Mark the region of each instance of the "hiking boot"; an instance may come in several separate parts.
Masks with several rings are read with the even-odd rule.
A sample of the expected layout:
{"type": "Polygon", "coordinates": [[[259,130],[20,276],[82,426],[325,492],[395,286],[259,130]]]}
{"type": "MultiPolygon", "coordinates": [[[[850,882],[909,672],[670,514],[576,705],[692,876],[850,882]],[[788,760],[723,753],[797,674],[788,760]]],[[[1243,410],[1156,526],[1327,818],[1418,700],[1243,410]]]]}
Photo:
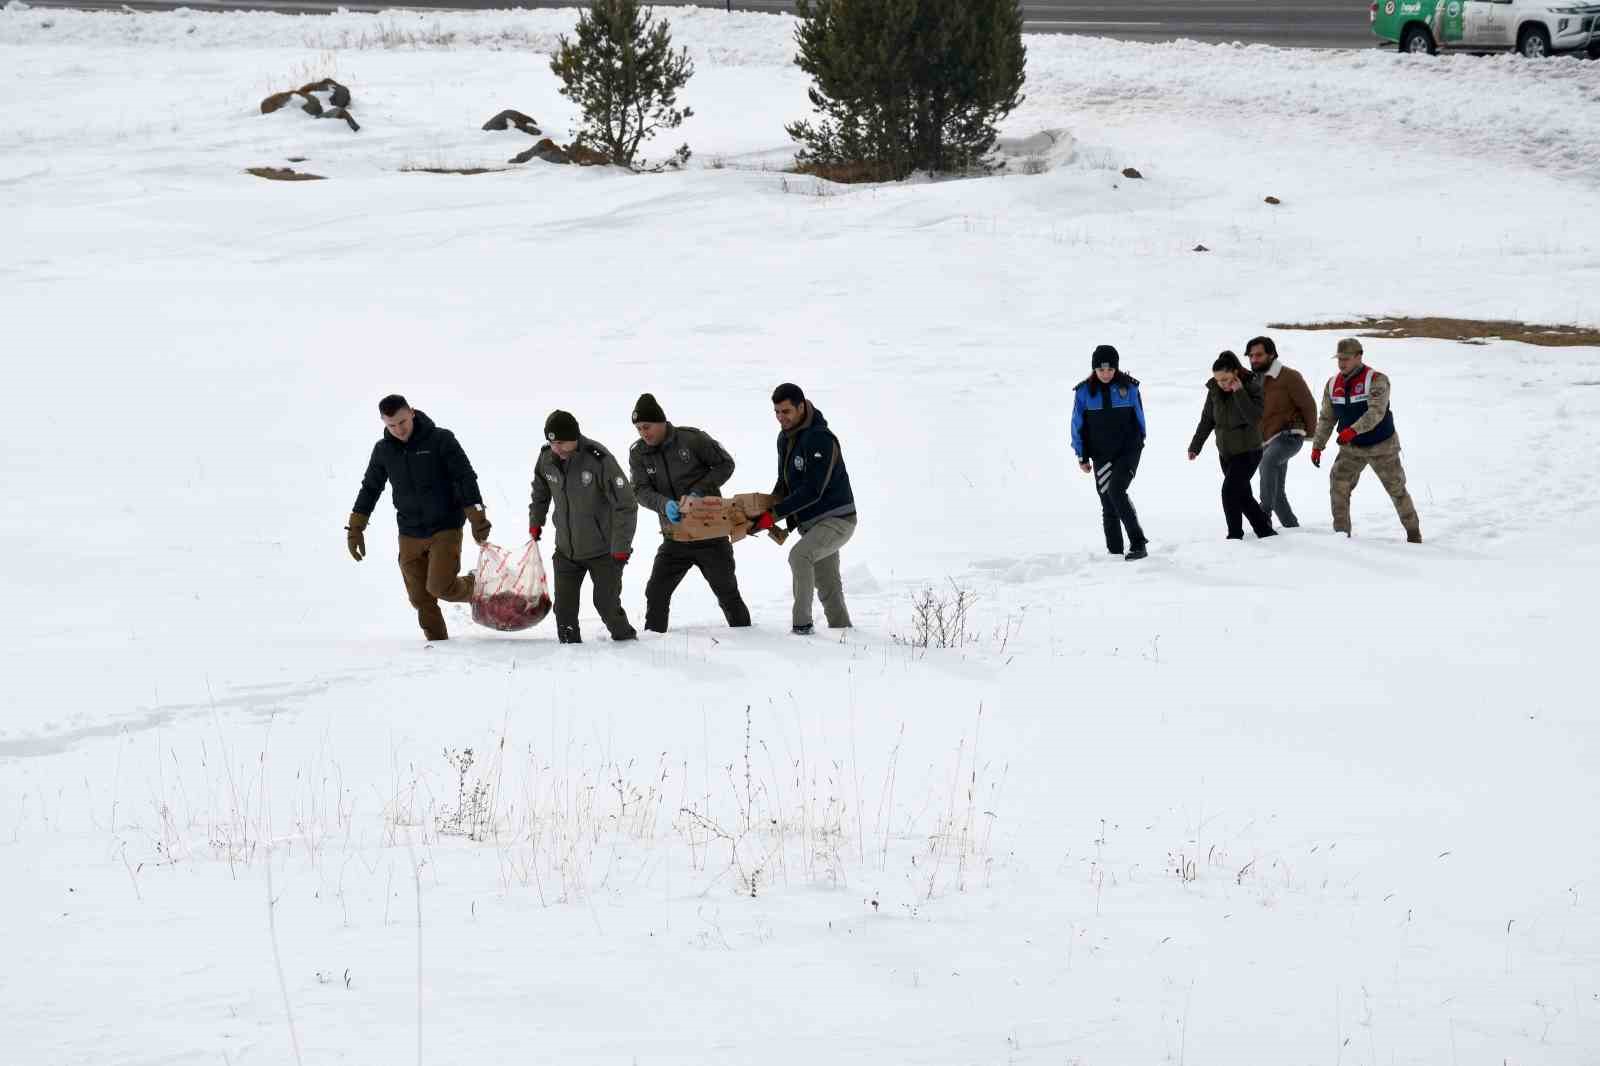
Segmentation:
{"type": "Polygon", "coordinates": [[[1137,547],[1130,550],[1124,557],[1126,561],[1135,561],[1144,559],[1148,557],[1148,553],[1145,547],[1137,547]]]}
{"type": "Polygon", "coordinates": [[[1277,530],[1270,528],[1264,532],[1257,533],[1257,539],[1263,539],[1280,535],[1277,530]]]}
{"type": "Polygon", "coordinates": [[[1420,530],[1407,530],[1407,543],[1418,544],[1423,543],[1420,530]]]}
{"type": "Polygon", "coordinates": [[[791,631],[792,635],[803,636],[811,636],[814,632],[814,624],[809,623],[804,625],[794,626],[791,631]]]}

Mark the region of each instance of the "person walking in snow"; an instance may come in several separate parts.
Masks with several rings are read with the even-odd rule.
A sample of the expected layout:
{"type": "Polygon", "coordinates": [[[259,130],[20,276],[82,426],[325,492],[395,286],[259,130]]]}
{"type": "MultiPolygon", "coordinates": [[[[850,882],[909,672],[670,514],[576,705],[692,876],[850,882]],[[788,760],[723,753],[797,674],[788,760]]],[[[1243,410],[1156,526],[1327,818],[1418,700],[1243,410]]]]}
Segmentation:
{"type": "Polygon", "coordinates": [[[1325,385],[1311,456],[1312,463],[1320,469],[1322,452],[1337,425],[1340,449],[1330,475],[1330,493],[1334,531],[1351,536],[1350,498],[1363,470],[1370,466],[1391,498],[1409,543],[1421,543],[1420,519],[1406,486],[1406,476],[1401,460],[1401,447],[1391,406],[1391,387],[1387,376],[1365,365],[1363,347],[1358,339],[1348,338],[1338,341],[1335,357],[1339,371],[1325,385]]]}
{"type": "Polygon", "coordinates": [[[1299,453],[1317,421],[1317,404],[1304,378],[1298,371],[1284,365],[1271,337],[1261,336],[1249,340],[1245,353],[1263,386],[1263,411],[1260,428],[1264,444],[1259,473],[1260,505],[1269,516],[1275,515],[1283,528],[1297,528],[1300,524],[1286,493],[1286,475],[1290,460],[1299,453]]]}
{"type": "Polygon", "coordinates": [[[554,609],[560,643],[582,643],[578,615],[583,577],[591,579],[593,605],[615,641],[630,641],[638,638],[621,604],[623,570],[631,555],[637,520],[637,505],[632,488],[613,455],[599,443],[582,436],[575,416],[557,409],[545,422],[546,443],[536,462],[529,511],[529,534],[539,540],[553,501],[555,508],[556,547],[551,559],[554,575],[554,609]]]}
{"type": "Polygon", "coordinates": [[[658,549],[646,590],[646,631],[666,633],[672,595],[690,569],[698,568],[713,592],[730,627],[748,627],[751,623],[750,613],[739,591],[732,543],[725,537],[693,541],[673,540],[672,527],[681,521],[683,509],[691,497],[716,497],[734,472],[735,462],[715,439],[699,429],[671,424],[653,395],[645,392],[635,404],[630,417],[639,436],[628,452],[633,492],[641,505],[659,514],[663,541],[658,549]]]}
{"type": "Polygon", "coordinates": [[[1251,481],[1262,457],[1261,419],[1263,410],[1263,387],[1259,377],[1243,366],[1235,353],[1225,350],[1214,362],[1212,378],[1206,383],[1206,397],[1198,425],[1188,449],[1188,460],[1194,461],[1213,431],[1224,477],[1221,495],[1228,539],[1243,539],[1243,521],[1247,519],[1259,539],[1277,535],[1267,515],[1253,495],[1251,481]]]}
{"type": "Polygon", "coordinates": [[[1092,354],[1090,375],[1075,388],[1071,428],[1072,447],[1081,472],[1094,474],[1101,506],[1107,552],[1123,556],[1124,529],[1127,535],[1127,561],[1147,558],[1147,541],[1128,491],[1136,474],[1146,437],[1146,422],[1138,380],[1121,371],[1119,352],[1111,345],[1099,345],[1092,354]]]}
{"type": "Polygon", "coordinates": [[[438,601],[467,602],[472,595],[473,577],[459,575],[463,542],[462,525],[470,520],[475,542],[485,544],[491,530],[474,469],[453,433],[436,425],[426,414],[412,408],[401,395],[388,395],[377,406],[385,429],[374,447],[346,527],[348,552],[359,563],[366,555],[364,531],[386,485],[392,486],[399,537],[399,566],[408,597],[427,641],[448,640],[448,630],[438,601]]]}
{"type": "Polygon", "coordinates": [[[780,501],[750,523],[752,532],[770,529],[780,520],[802,535],[789,554],[793,591],[792,632],[797,635],[813,634],[813,600],[820,597],[829,628],[849,628],[851,624],[840,573],[840,550],[853,536],[857,526],[856,505],[840,445],[823,415],[794,383],[780,384],[771,397],[780,430],[777,442],[779,470],[773,493],[780,501]]]}

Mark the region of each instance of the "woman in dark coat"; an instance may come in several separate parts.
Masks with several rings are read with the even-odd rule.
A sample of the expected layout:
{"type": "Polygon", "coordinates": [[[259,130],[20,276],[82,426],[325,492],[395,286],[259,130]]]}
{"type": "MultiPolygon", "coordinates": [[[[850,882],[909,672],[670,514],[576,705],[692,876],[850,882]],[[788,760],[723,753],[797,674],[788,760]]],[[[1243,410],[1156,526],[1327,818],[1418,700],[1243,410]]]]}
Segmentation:
{"type": "Polygon", "coordinates": [[[1259,427],[1263,411],[1263,386],[1259,377],[1246,368],[1233,351],[1223,351],[1214,363],[1212,379],[1206,384],[1206,397],[1197,429],[1188,449],[1188,459],[1196,459],[1206,440],[1214,432],[1224,477],[1221,494],[1228,539],[1243,539],[1243,522],[1247,519],[1259,539],[1276,535],[1269,518],[1253,494],[1252,479],[1262,459],[1263,441],[1259,427]]]}

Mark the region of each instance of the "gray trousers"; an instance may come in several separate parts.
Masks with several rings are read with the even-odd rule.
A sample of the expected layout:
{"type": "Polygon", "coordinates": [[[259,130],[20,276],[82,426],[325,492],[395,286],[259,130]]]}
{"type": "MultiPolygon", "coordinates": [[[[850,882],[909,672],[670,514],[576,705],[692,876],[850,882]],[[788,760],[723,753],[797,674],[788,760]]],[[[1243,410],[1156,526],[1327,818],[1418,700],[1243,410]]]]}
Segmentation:
{"type": "Polygon", "coordinates": [[[793,580],[793,602],[792,625],[799,627],[813,624],[813,598],[821,599],[829,628],[843,628],[851,625],[840,574],[840,550],[852,538],[857,526],[857,517],[852,515],[821,520],[803,534],[788,556],[793,580]]]}
{"type": "Polygon", "coordinates": [[[1285,483],[1289,463],[1301,450],[1306,439],[1302,436],[1287,431],[1279,434],[1265,445],[1259,470],[1259,493],[1261,508],[1270,515],[1275,515],[1284,528],[1296,528],[1300,524],[1287,497],[1285,483]]]}

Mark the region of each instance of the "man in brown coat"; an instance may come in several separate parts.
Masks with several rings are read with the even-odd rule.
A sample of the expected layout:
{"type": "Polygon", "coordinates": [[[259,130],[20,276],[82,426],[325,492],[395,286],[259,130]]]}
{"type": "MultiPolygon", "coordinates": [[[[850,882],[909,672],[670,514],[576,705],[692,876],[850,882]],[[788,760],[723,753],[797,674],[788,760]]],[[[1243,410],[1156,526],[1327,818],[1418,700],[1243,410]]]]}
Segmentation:
{"type": "Polygon", "coordinates": [[[1264,443],[1260,472],[1260,501],[1262,508],[1285,528],[1295,528],[1300,525],[1286,494],[1286,475],[1289,463],[1300,451],[1317,422],[1317,406],[1304,377],[1298,371],[1283,365],[1272,338],[1261,336],[1248,341],[1246,353],[1253,369],[1264,382],[1264,404],[1260,429],[1264,443]]]}

